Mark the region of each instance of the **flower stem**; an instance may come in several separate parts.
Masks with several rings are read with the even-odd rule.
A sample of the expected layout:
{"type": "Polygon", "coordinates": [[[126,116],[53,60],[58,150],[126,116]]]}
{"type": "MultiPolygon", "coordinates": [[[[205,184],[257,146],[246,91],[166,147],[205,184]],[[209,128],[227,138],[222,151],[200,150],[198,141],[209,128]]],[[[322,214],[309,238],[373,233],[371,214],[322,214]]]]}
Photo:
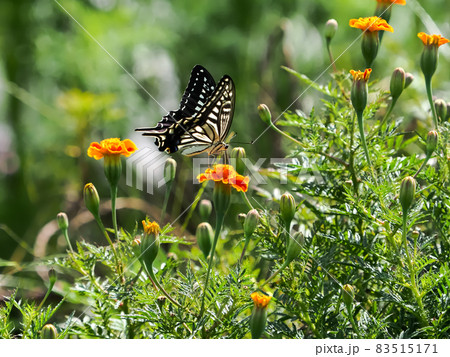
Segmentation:
{"type": "Polygon", "coordinates": [[[261,289],[267,284],[271,281],[284,269],[288,266],[289,262],[287,261],[285,261],[282,266],[269,277],[263,284],[258,287],[258,289],[261,289]]]}
{"type": "Polygon", "coordinates": [[[208,285],[210,273],[211,270],[216,247],[225,216],[225,214],[221,215],[217,213],[217,219],[216,223],[214,240],[208,262],[208,267],[203,294],[202,299],[201,307],[200,311],[199,318],[201,318],[204,312],[204,307],[206,292],[208,288],[208,285]]]}
{"type": "Polygon", "coordinates": [[[251,237],[245,237],[245,242],[239,261],[239,265],[241,265],[243,259],[251,237]]]}
{"type": "Polygon", "coordinates": [[[53,288],[54,284],[55,283],[51,284],[50,284],[48,288],[47,292],[37,309],[38,310],[40,310],[44,304],[51,292],[53,288]]]}
{"type": "Polygon", "coordinates": [[[365,137],[363,119],[363,112],[361,111],[357,111],[357,115],[358,125],[360,133],[361,143],[363,147],[366,158],[366,159],[371,170],[372,176],[375,184],[377,182],[374,170],[371,162],[369,153],[365,137]]]}
{"type": "Polygon", "coordinates": [[[414,175],[413,177],[415,180],[417,176],[422,170],[426,165],[429,160],[431,155],[427,155],[424,161],[418,170],[414,175]]]}
{"type": "Polygon", "coordinates": [[[72,252],[70,253],[74,253],[73,247],[72,246],[70,242],[70,240],[68,234],[68,229],[63,229],[63,234],[70,251],[72,252]]]}
{"type": "Polygon", "coordinates": [[[337,72],[337,70],[335,62],[331,49],[330,45],[331,41],[330,39],[327,39],[326,44],[327,50],[329,57],[331,63],[333,67],[333,71],[336,72],[337,72]]]}
{"type": "Polygon", "coordinates": [[[169,294],[162,286],[159,282],[154,274],[151,267],[151,269],[148,269],[147,272],[152,282],[173,304],[180,308],[185,309],[182,305],[172,298],[169,294]]]}
{"type": "Polygon", "coordinates": [[[250,210],[254,209],[254,208],[250,202],[245,192],[241,191],[241,194],[244,200],[244,201],[247,205],[250,210]]]}
{"type": "Polygon", "coordinates": [[[354,319],[353,314],[353,310],[351,306],[346,306],[349,319],[353,328],[353,329],[357,335],[358,338],[361,339],[362,339],[359,328],[354,319]]]}
{"type": "Polygon", "coordinates": [[[117,272],[120,276],[122,274],[121,267],[119,263],[119,259],[115,247],[108,234],[99,216],[95,216],[96,221],[100,229],[104,235],[108,242],[111,248],[116,262],[117,272]]]}
{"type": "Polygon", "coordinates": [[[113,226],[115,234],[116,241],[118,241],[119,238],[118,235],[117,218],[116,213],[116,207],[117,189],[117,185],[111,185],[111,206],[112,216],[113,226]]]}
{"type": "Polygon", "coordinates": [[[417,304],[419,308],[419,318],[423,326],[426,326],[427,324],[426,314],[425,313],[421,295],[418,288],[416,281],[416,271],[415,271],[413,259],[410,254],[408,249],[407,234],[407,220],[408,210],[403,210],[403,224],[402,239],[407,259],[406,260],[408,268],[410,275],[411,283],[410,288],[416,300],[417,304]]]}
{"type": "Polygon", "coordinates": [[[165,195],[161,212],[161,222],[164,222],[164,219],[168,202],[170,196],[173,180],[169,182],[168,182],[166,186],[166,188],[165,195]]]}
{"type": "Polygon", "coordinates": [[[433,101],[432,97],[432,93],[431,76],[429,77],[425,76],[425,80],[427,96],[431,109],[432,114],[435,127],[436,131],[438,128],[438,120],[436,110],[433,101]]]}
{"type": "Polygon", "coordinates": [[[380,123],[375,130],[374,130],[369,134],[367,138],[368,140],[370,139],[379,132],[379,131],[383,126],[389,117],[399,97],[393,97],[390,105],[388,109],[380,123]]]}

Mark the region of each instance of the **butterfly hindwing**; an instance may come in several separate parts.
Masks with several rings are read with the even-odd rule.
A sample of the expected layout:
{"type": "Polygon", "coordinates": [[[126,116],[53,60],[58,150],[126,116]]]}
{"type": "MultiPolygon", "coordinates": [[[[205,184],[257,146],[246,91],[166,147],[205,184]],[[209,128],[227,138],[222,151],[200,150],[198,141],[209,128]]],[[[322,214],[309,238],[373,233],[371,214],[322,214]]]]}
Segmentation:
{"type": "Polygon", "coordinates": [[[181,148],[184,154],[193,155],[214,150],[215,145],[220,145],[224,140],[230,128],[234,111],[235,95],[234,83],[230,77],[226,75],[221,79],[216,87],[212,77],[204,67],[198,65],[192,70],[190,80],[181,100],[179,109],[168,113],[154,128],[145,128],[135,129],[139,131],[144,131],[143,135],[155,137],[155,143],[161,151],[172,153],[181,148]]]}

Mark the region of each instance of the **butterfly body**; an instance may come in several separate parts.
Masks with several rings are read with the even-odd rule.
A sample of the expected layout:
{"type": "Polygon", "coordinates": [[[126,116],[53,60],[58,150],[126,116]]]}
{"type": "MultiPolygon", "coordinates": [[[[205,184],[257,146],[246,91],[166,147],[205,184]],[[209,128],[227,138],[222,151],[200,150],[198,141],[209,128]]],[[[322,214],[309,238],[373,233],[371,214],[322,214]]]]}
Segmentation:
{"type": "Polygon", "coordinates": [[[181,149],[184,155],[192,156],[205,152],[212,156],[225,150],[228,146],[224,141],[229,131],[234,113],[235,99],[235,88],[232,79],[228,75],[223,76],[217,85],[212,77],[204,67],[196,65],[192,71],[189,83],[182,97],[179,110],[171,111],[153,128],[139,128],[135,131],[142,131],[144,136],[150,136],[155,138],[155,143],[160,151],[175,152],[181,149]]]}

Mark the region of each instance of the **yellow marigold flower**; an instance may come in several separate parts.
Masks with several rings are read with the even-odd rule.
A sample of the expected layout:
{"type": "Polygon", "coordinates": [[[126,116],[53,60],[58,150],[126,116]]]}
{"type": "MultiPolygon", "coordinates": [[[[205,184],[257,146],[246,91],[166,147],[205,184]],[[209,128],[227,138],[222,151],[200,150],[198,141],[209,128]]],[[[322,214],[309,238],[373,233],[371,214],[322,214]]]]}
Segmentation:
{"type": "Polygon", "coordinates": [[[100,143],[96,142],[92,142],[89,147],[87,153],[89,157],[94,157],[97,161],[105,156],[112,156],[110,155],[118,156],[123,155],[127,157],[129,156],[137,150],[137,148],[133,141],[126,139],[122,141],[118,138],[110,138],[108,139],[103,139],[100,143]]]}
{"type": "Polygon", "coordinates": [[[157,222],[151,222],[147,219],[142,221],[143,228],[145,233],[146,234],[151,235],[149,234],[154,234],[156,235],[160,233],[160,228],[157,222]]]}
{"type": "Polygon", "coordinates": [[[360,71],[350,70],[351,75],[352,74],[354,81],[359,81],[364,80],[366,83],[369,79],[372,69],[370,68],[364,70],[364,72],[360,71]]]}
{"type": "Polygon", "coordinates": [[[373,32],[381,31],[385,31],[394,32],[393,28],[383,19],[376,16],[367,17],[356,19],[351,19],[348,24],[352,27],[360,29],[364,31],[373,32]]]}
{"type": "Polygon", "coordinates": [[[406,0],[376,0],[378,3],[383,4],[389,5],[393,4],[402,5],[406,5],[406,0]]]}
{"type": "Polygon", "coordinates": [[[205,181],[210,180],[217,182],[221,182],[226,185],[230,185],[235,188],[238,192],[240,191],[247,192],[248,189],[249,177],[240,175],[235,171],[234,167],[230,165],[218,164],[211,168],[206,169],[205,172],[197,176],[198,181],[201,183],[205,181]]]}
{"type": "Polygon", "coordinates": [[[429,35],[423,32],[419,32],[417,36],[420,38],[425,46],[436,46],[438,47],[449,42],[450,42],[450,40],[449,40],[445,38],[440,35],[435,34],[431,35],[429,35]]]}
{"type": "Polygon", "coordinates": [[[251,297],[254,303],[255,307],[263,309],[267,308],[268,305],[271,299],[271,297],[260,293],[259,292],[255,292],[251,294],[251,297]]]}

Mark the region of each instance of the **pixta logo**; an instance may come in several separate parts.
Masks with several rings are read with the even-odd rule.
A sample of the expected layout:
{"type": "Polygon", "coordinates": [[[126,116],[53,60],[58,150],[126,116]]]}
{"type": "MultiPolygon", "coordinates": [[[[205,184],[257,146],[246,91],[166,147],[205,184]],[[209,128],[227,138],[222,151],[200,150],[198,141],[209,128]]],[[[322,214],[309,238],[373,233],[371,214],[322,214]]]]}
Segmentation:
{"type": "Polygon", "coordinates": [[[144,191],[144,180],[146,183],[146,193],[153,194],[154,187],[159,188],[165,185],[164,174],[164,168],[168,155],[162,152],[145,147],[127,159],[126,164],[126,184],[132,187],[136,187],[139,190],[144,191]],[[133,184],[133,172],[135,172],[136,180],[135,186],[133,184]]]}

